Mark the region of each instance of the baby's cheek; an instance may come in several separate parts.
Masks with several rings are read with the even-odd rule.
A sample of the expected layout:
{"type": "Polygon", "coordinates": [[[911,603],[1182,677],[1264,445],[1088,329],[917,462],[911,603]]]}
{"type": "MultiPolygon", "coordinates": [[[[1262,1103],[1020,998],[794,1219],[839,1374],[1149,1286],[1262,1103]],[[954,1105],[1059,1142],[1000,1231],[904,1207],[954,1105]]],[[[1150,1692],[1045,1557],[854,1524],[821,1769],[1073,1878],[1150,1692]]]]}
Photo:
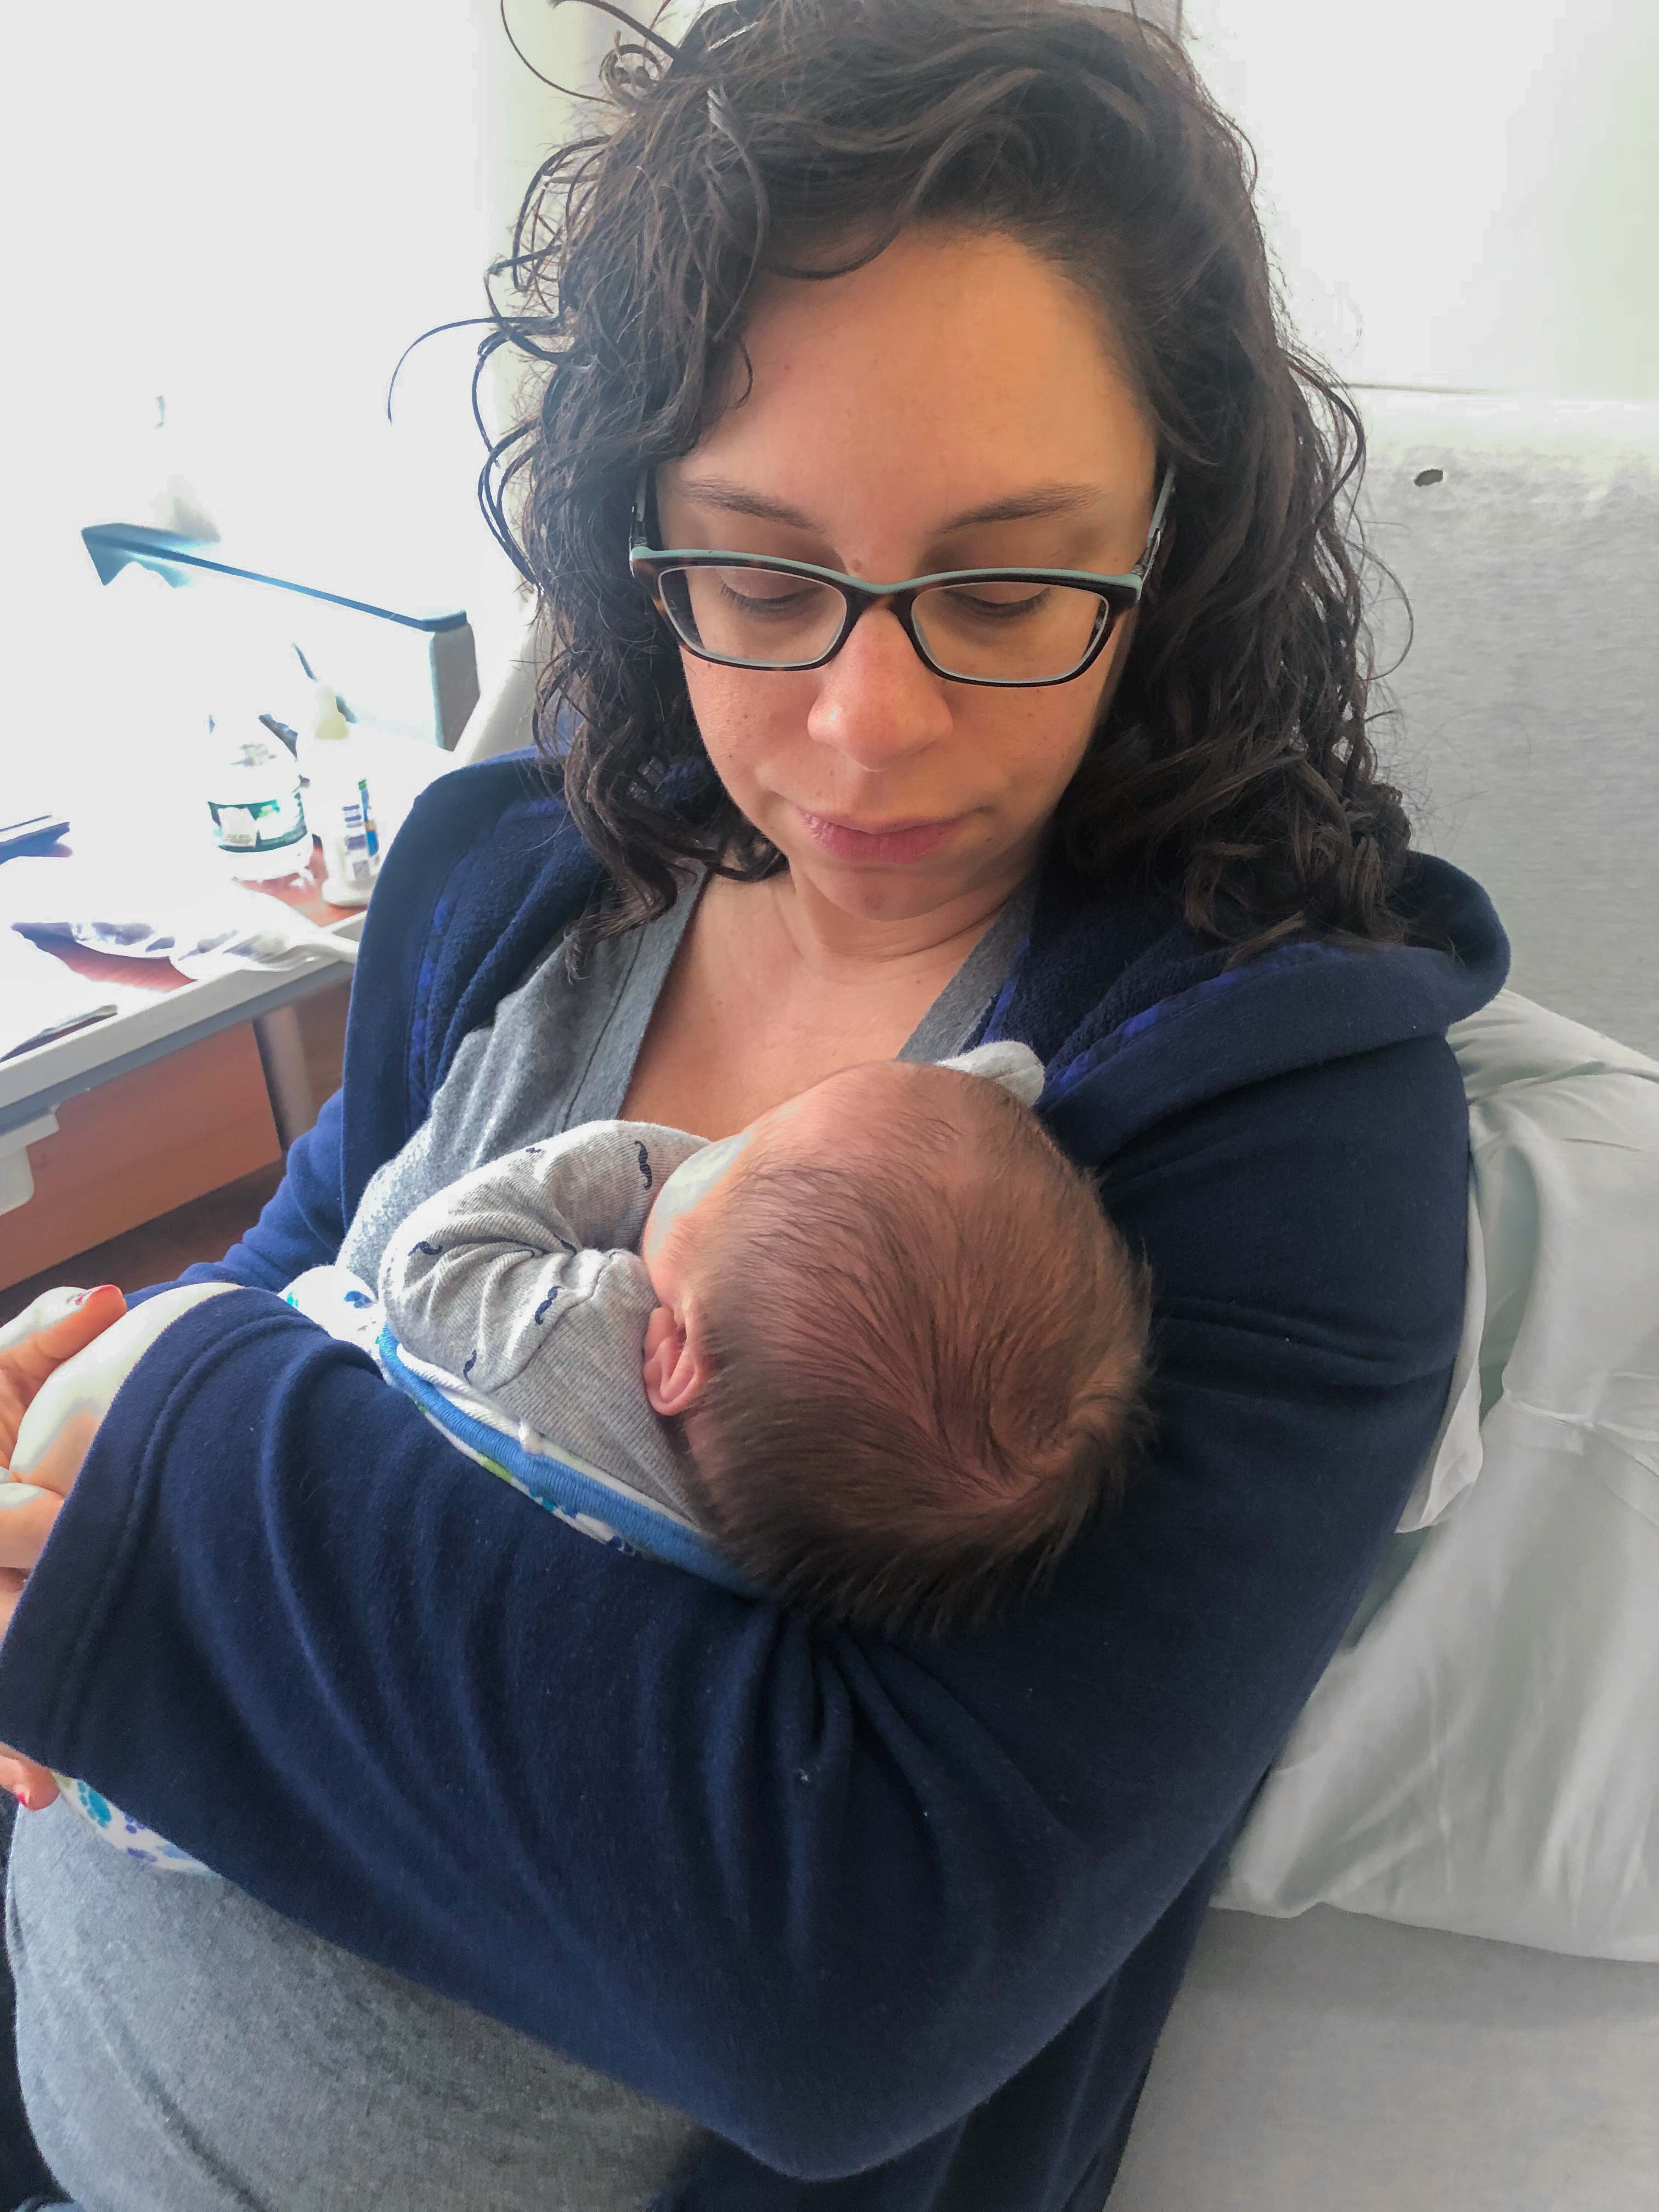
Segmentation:
{"type": "Polygon", "coordinates": [[[667,1214],[654,1206],[641,1231],[639,1251],[653,1290],[660,1300],[664,1295],[664,1286],[659,1273],[671,1223],[667,1214]]]}

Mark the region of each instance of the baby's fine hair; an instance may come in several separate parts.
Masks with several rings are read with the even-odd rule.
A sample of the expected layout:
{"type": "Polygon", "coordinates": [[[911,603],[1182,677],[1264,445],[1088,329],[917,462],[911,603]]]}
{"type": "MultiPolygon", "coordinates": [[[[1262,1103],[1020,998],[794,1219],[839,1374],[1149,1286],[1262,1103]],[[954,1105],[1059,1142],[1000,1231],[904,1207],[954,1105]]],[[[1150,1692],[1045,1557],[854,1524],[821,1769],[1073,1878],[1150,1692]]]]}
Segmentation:
{"type": "Polygon", "coordinates": [[[1115,1499],[1153,1425],[1147,1401],[1151,1276],[1102,1208],[1095,1182],[1070,1162],[1033,1113],[994,1080],[931,1069],[918,1081],[901,1078],[837,1157],[814,1161],[762,1144],[733,1167],[733,1183],[700,1249],[697,1283],[709,1382],[684,1424],[698,1504],[710,1534],[760,1587],[809,1615],[896,1632],[938,1633],[983,1621],[1047,1574],[1099,1504],[1115,1499]]]}

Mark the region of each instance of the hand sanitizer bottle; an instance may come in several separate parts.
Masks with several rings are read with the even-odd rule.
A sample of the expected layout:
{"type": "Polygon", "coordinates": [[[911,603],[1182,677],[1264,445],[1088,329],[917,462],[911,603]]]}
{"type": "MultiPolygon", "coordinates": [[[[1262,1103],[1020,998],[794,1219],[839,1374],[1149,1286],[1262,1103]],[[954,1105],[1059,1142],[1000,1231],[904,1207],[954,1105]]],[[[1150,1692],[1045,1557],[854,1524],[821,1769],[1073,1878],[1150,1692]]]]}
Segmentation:
{"type": "Polygon", "coordinates": [[[306,799],[307,819],[312,832],[321,839],[325,872],[322,896],[332,904],[357,907],[367,905],[380,863],[380,846],[363,750],[340,712],[335,692],[324,682],[314,685],[305,765],[310,780],[306,799]]]}

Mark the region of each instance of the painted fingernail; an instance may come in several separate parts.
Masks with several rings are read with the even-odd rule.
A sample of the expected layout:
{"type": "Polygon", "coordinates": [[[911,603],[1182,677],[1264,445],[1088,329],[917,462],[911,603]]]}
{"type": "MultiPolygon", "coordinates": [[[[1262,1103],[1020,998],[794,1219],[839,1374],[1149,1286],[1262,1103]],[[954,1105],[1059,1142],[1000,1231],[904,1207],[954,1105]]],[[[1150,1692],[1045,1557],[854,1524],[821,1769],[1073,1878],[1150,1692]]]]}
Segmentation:
{"type": "Polygon", "coordinates": [[[19,1804],[25,1809],[33,1809],[28,1790],[26,1785],[18,1784],[9,1786],[19,1804]]]}
{"type": "Polygon", "coordinates": [[[27,1483],[8,1480],[0,1483],[0,1510],[20,1508],[48,1494],[43,1488],[27,1483]]]}

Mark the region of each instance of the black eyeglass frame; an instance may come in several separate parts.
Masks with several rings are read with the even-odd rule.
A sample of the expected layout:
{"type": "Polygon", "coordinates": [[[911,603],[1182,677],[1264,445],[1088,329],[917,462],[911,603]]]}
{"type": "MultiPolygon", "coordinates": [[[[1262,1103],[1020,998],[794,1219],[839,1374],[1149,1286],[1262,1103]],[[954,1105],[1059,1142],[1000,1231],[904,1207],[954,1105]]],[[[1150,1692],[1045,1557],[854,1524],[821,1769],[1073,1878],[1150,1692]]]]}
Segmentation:
{"type": "Polygon", "coordinates": [[[888,601],[917,654],[931,672],[949,681],[1000,688],[1041,688],[1074,681],[1087,671],[1105,647],[1121,617],[1139,605],[1162,538],[1175,480],[1173,465],[1165,466],[1143,550],[1129,573],[1109,575],[1055,568],[987,568],[940,572],[879,587],[834,569],[789,559],[701,548],[657,549],[643,542],[652,467],[647,464],[637,478],[630,521],[629,566],[678,642],[705,661],[763,672],[794,673],[824,665],[842,649],[857,621],[869,608],[888,601]],[[920,592],[940,586],[985,581],[1030,582],[1071,586],[1092,590],[1105,602],[1106,616],[1081,662],[1064,675],[1044,679],[967,677],[940,666],[930,654],[915,625],[912,606],[920,592]],[[765,568],[836,586],[843,595],[846,619],[828,650],[809,661],[777,664],[714,653],[685,640],[665,605],[659,579],[667,568],[710,567],[765,568]]]}

